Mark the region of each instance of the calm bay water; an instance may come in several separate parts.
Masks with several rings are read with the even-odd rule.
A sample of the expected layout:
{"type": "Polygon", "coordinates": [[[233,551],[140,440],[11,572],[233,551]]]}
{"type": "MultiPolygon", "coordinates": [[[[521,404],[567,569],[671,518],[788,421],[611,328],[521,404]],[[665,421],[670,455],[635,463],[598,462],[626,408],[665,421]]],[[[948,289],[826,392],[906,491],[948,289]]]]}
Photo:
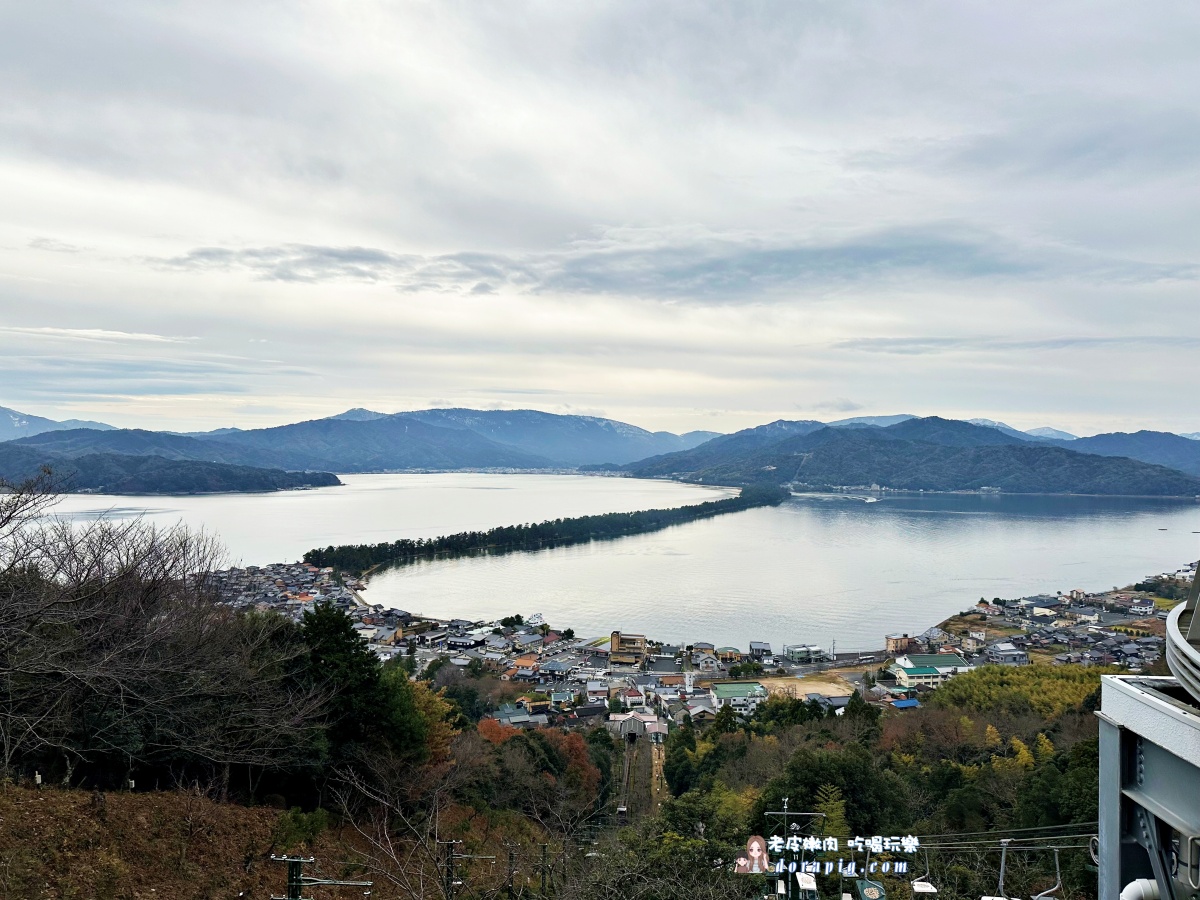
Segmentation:
{"type": "MultiPolygon", "coordinates": [[[[436,561],[383,571],[371,578],[368,600],[431,615],[475,619],[541,612],[551,624],[598,636],[618,627],[670,641],[707,640],[744,647],[752,640],[786,643],[812,642],[846,649],[878,647],[885,632],[922,630],[984,597],[1009,597],[1076,588],[1099,590],[1181,566],[1200,555],[1200,507],[1193,502],[962,495],[888,498],[877,502],[841,497],[796,497],[779,508],[757,509],[614,541],[521,554],[436,561]]],[[[203,526],[224,538],[233,558],[255,564],[294,559],[313,546],[433,535],[563,516],[688,504],[723,494],[717,490],[660,482],[576,476],[443,474],[346,476],[346,487],[274,494],[170,498],[70,496],[56,510],[72,518],[143,514],[157,522],[203,526]]]]}
{"type": "Polygon", "coordinates": [[[53,510],[54,515],[74,520],[141,517],[160,525],[184,524],[220,536],[233,563],[258,565],[299,559],[309,549],[331,545],[390,541],[402,537],[428,537],[563,517],[680,506],[733,495],[736,491],[655,481],[567,475],[505,475],[474,473],[445,473],[439,474],[341,475],[342,487],[269,493],[174,496],[67,495],[53,510]]]}

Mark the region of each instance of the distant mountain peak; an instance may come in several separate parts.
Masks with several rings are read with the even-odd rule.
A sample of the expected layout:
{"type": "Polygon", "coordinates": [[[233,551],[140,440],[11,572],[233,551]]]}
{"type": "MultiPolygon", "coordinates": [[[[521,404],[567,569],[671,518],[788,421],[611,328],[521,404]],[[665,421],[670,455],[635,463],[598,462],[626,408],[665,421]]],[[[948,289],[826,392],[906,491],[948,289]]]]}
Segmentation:
{"type": "Polygon", "coordinates": [[[377,412],[360,407],[356,407],[326,418],[334,420],[359,421],[371,421],[387,417],[387,414],[377,412]]]}
{"type": "Polygon", "coordinates": [[[104,423],[74,419],[58,421],[21,412],[10,408],[0,407],[0,441],[6,441],[44,433],[50,431],[58,431],[78,429],[86,429],[103,431],[114,430],[113,426],[104,423]]]}
{"type": "Polygon", "coordinates": [[[1047,426],[1027,430],[1026,433],[1032,436],[1058,440],[1077,440],[1079,436],[1062,430],[1047,426]]]}
{"type": "Polygon", "coordinates": [[[1019,430],[1002,422],[986,418],[973,418],[968,420],[969,424],[996,429],[1008,435],[1019,439],[1028,441],[1035,438],[1030,434],[1019,430]]]}
{"type": "Polygon", "coordinates": [[[829,427],[866,426],[888,427],[918,417],[912,414],[896,414],[892,415],[872,416],[859,416],[842,419],[826,423],[829,427]]]}

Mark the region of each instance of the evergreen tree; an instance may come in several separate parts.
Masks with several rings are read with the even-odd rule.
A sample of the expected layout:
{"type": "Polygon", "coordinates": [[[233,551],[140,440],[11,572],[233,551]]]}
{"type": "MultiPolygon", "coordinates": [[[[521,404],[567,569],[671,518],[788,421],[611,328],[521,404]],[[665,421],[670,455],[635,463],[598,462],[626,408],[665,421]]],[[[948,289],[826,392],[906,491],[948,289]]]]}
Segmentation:
{"type": "Polygon", "coordinates": [[[818,788],[814,805],[814,811],[823,814],[823,818],[817,827],[824,834],[839,837],[848,837],[850,832],[845,813],[845,802],[841,790],[837,786],[826,783],[818,788]]]}

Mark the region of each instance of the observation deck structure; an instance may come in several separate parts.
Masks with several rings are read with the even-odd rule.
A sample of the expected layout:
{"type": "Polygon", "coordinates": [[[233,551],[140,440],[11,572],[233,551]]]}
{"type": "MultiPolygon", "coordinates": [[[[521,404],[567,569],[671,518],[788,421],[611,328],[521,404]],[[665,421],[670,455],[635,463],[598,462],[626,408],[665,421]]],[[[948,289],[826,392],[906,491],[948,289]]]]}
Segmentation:
{"type": "Polygon", "coordinates": [[[1105,676],[1102,680],[1100,718],[1100,772],[1098,850],[1099,900],[1200,900],[1200,618],[1197,614],[1197,601],[1200,596],[1200,567],[1185,601],[1171,612],[1166,623],[1165,658],[1173,677],[1105,676]]]}

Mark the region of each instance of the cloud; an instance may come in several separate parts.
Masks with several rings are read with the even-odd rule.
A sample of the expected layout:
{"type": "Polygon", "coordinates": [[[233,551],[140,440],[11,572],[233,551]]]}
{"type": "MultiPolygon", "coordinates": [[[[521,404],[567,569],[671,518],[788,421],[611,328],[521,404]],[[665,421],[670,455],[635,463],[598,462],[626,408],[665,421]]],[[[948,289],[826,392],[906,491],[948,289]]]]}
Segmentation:
{"type": "Polygon", "coordinates": [[[41,237],[31,239],[28,246],[32,249],[60,253],[73,254],[82,252],[85,248],[74,245],[49,238],[41,237]]]}
{"type": "Polygon", "coordinates": [[[832,349],[902,355],[928,355],[963,352],[1004,352],[1055,351],[1075,348],[1090,349],[1149,346],[1192,348],[1200,346],[1200,338],[1178,335],[1128,335],[1104,337],[1075,337],[1017,338],[986,336],[936,337],[931,336],[858,338],[834,343],[832,349]]]}
{"type": "Polygon", "coordinates": [[[178,337],[155,334],[99,329],[66,328],[49,326],[32,327],[0,326],[0,334],[5,334],[94,343],[185,343],[199,339],[194,337],[178,337]]]}
{"type": "Polygon", "coordinates": [[[864,409],[864,405],[845,398],[837,398],[832,400],[809,402],[796,404],[796,408],[802,410],[809,410],[821,412],[852,412],[864,409]]]}
{"type": "Polygon", "coordinates": [[[549,252],[517,254],[470,252],[425,256],[364,247],[333,247],[299,244],[239,249],[206,246],[175,257],[146,260],[156,268],[178,271],[244,271],[261,280],[313,283],[336,281],[387,282],[404,292],[497,293],[496,283],[525,293],[609,295],[725,301],[758,299],[789,290],[918,275],[938,280],[1081,278],[1138,282],[1198,278],[1200,266],[1114,259],[1058,247],[1019,247],[1012,242],[959,225],[941,224],[875,232],[838,240],[789,241],[778,238],[723,235],[660,236],[652,232],[615,232],[598,239],[581,240],[549,252]]]}

